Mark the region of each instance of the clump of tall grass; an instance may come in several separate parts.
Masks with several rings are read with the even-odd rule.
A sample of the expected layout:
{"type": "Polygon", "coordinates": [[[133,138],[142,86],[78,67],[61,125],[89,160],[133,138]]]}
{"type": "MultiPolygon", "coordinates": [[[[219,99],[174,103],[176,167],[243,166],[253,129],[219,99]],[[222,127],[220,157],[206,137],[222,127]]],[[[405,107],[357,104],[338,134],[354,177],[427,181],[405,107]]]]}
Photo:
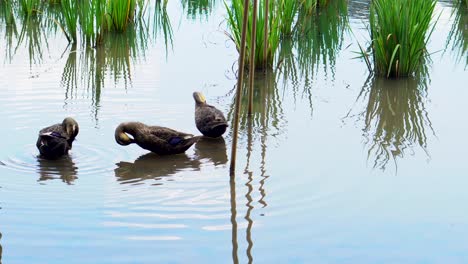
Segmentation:
{"type": "Polygon", "coordinates": [[[113,0],[108,2],[108,12],[111,18],[112,24],[114,29],[118,32],[124,32],[128,25],[133,19],[135,14],[136,6],[136,0],[113,0]]]}
{"type": "Polygon", "coordinates": [[[77,12],[78,4],[76,0],[61,0],[62,14],[63,19],[62,24],[65,25],[66,32],[69,32],[66,36],[69,42],[77,43],[77,28],[78,14],[77,12]]]}
{"type": "Polygon", "coordinates": [[[21,11],[25,16],[29,16],[38,11],[40,6],[41,2],[40,0],[19,0],[20,8],[21,6],[21,11]]]}
{"type": "Polygon", "coordinates": [[[84,1],[79,1],[78,6],[79,23],[82,32],[84,36],[85,42],[95,45],[99,44],[102,40],[103,33],[106,29],[107,22],[106,17],[106,0],[86,0],[84,1]]]}
{"type": "Polygon", "coordinates": [[[12,23],[13,23],[14,18],[13,9],[13,5],[12,0],[0,0],[0,7],[2,10],[2,15],[4,19],[6,24],[8,25],[12,23]]]}
{"type": "Polygon", "coordinates": [[[301,11],[310,15],[311,14],[318,8],[321,7],[319,8],[326,6],[329,1],[330,0],[301,0],[300,3],[300,7],[301,11]]]}
{"type": "MultiPolygon", "coordinates": [[[[256,52],[255,57],[255,65],[257,69],[265,67],[270,68],[273,66],[274,57],[281,39],[281,20],[282,10],[280,5],[276,5],[273,1],[269,1],[269,9],[268,20],[267,22],[263,11],[265,7],[265,0],[259,0],[259,11],[257,15],[256,37],[255,48],[256,52]],[[268,28],[268,39],[267,46],[264,48],[264,34],[265,24],[268,28]]],[[[244,5],[242,0],[233,0],[230,7],[225,1],[228,14],[228,24],[231,30],[230,37],[236,45],[236,46],[239,51],[241,37],[241,33],[244,5]]],[[[251,38],[252,26],[252,15],[249,15],[246,38],[246,48],[245,63],[246,67],[249,67],[250,47],[252,42],[251,38]]],[[[252,6],[249,5],[249,13],[252,14],[252,6]]]]}
{"type": "MultiPolygon", "coordinates": [[[[373,70],[376,74],[389,77],[407,76],[413,74],[424,64],[424,60],[428,53],[426,49],[426,44],[434,28],[435,22],[432,24],[432,19],[436,0],[372,0],[370,10],[370,21],[371,47],[373,62],[373,70]]],[[[371,68],[370,62],[367,58],[367,54],[363,54],[369,67],[371,68]]]]}

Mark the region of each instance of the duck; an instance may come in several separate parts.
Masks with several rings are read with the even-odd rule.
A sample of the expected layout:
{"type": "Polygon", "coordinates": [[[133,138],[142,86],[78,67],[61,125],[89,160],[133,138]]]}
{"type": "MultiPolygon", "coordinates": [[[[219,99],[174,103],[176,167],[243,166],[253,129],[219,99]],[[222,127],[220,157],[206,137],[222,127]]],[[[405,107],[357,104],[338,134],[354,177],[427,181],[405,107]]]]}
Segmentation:
{"type": "Polygon", "coordinates": [[[228,124],[225,117],[221,111],[215,107],[206,103],[205,96],[200,92],[194,92],[193,97],[195,101],[195,123],[197,128],[203,135],[207,137],[216,138],[222,136],[225,132],[228,126],[228,124]]]}
{"type": "Polygon", "coordinates": [[[73,141],[74,141],[79,131],[79,126],[75,119],[70,117],[66,117],[61,123],[55,124],[44,128],[40,130],[36,144],[41,156],[47,159],[56,159],[65,155],[71,150],[73,141]]]}
{"type": "Polygon", "coordinates": [[[199,140],[200,136],[196,136],[186,133],[177,131],[166,127],[156,126],[150,126],[140,122],[123,122],[115,129],[115,139],[118,144],[124,146],[135,143],[142,148],[160,155],[167,155],[183,153],[199,140]]]}

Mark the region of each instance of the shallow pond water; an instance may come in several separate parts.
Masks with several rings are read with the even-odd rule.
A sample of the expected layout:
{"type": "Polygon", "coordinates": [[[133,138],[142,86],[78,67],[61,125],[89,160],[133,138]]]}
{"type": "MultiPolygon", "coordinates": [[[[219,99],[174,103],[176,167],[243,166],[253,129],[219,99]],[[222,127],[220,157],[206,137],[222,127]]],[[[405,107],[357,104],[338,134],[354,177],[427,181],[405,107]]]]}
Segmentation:
{"type": "Polygon", "coordinates": [[[369,76],[364,62],[354,58],[359,45],[369,37],[366,30],[368,1],[351,0],[327,15],[340,14],[339,18],[326,25],[327,14],[309,23],[322,34],[308,36],[312,40],[285,44],[280,49],[282,63],[278,71],[256,74],[254,115],[250,123],[242,110],[236,178],[229,178],[231,130],[220,140],[203,139],[181,156],[159,157],[133,145],[125,147],[115,144],[114,128],[121,122],[132,120],[169,127],[195,134],[193,91],[200,91],[232,119],[237,51],[226,35],[225,8],[222,1],[209,1],[206,7],[198,7],[191,1],[169,1],[164,31],[154,20],[146,29],[131,28],[123,35],[110,36],[101,50],[71,45],[52,22],[17,20],[15,27],[6,26],[4,19],[0,19],[0,117],[2,141],[0,151],[0,263],[383,263],[468,263],[468,215],[464,205],[468,199],[468,166],[465,152],[468,146],[465,134],[468,90],[467,53],[450,32],[466,37],[466,11],[459,20],[452,16],[453,7],[450,1],[439,2],[436,9],[441,14],[428,48],[432,55],[426,74],[403,80],[386,80],[369,76]],[[53,162],[39,158],[35,145],[38,129],[62,120],[66,116],[72,116],[80,123],[80,132],[69,156],[53,162]],[[345,26],[349,22],[352,33],[345,26]]]}

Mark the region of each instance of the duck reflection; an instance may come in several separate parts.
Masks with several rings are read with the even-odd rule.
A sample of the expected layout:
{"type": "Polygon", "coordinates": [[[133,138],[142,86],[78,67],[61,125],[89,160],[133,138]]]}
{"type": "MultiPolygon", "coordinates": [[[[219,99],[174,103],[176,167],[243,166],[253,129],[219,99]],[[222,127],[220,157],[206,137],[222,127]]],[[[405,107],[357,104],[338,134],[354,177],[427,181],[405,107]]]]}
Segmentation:
{"type": "Polygon", "coordinates": [[[159,180],[163,177],[173,175],[181,171],[187,170],[196,171],[200,170],[200,161],[196,159],[192,159],[185,154],[186,153],[167,156],[162,156],[152,153],[147,153],[136,159],[133,163],[122,161],[116,164],[118,166],[114,171],[117,178],[122,184],[132,184],[151,179],[159,180]]]}
{"type": "Polygon", "coordinates": [[[428,113],[425,108],[427,89],[425,79],[415,78],[410,78],[395,80],[375,77],[370,79],[369,84],[365,85],[361,96],[364,95],[368,96],[367,106],[363,114],[365,117],[365,126],[363,130],[368,148],[368,159],[374,158],[374,163],[373,167],[385,170],[389,161],[393,160],[397,169],[397,158],[403,158],[406,152],[414,153],[414,146],[420,147],[428,156],[427,145],[427,131],[434,133],[428,113]]]}
{"type": "Polygon", "coordinates": [[[57,179],[61,179],[65,183],[72,184],[75,179],[77,179],[78,168],[77,167],[70,156],[68,155],[55,160],[49,160],[39,157],[37,158],[38,164],[39,181],[43,181],[57,179]]]}
{"type": "Polygon", "coordinates": [[[223,137],[214,138],[202,137],[195,145],[194,149],[196,158],[200,160],[206,159],[213,163],[215,166],[220,165],[226,164],[228,160],[227,152],[226,147],[226,143],[223,137]]]}

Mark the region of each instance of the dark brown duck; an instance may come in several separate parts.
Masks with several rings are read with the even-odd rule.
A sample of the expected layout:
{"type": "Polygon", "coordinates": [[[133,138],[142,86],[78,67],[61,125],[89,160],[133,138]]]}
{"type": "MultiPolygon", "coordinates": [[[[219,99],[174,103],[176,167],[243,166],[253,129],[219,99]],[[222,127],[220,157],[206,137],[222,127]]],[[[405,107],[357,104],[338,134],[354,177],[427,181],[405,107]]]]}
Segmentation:
{"type": "Polygon", "coordinates": [[[77,122],[71,117],[67,117],[61,123],[49,126],[40,130],[36,144],[36,145],[42,157],[49,159],[55,159],[69,153],[67,152],[72,148],[72,144],[79,131],[79,127],[77,122]]]}
{"type": "Polygon", "coordinates": [[[115,139],[117,143],[124,146],[135,143],[142,148],[153,152],[160,155],[177,154],[185,152],[189,148],[196,142],[198,141],[200,137],[190,134],[177,131],[169,128],[157,126],[149,126],[139,122],[126,122],[120,124],[115,131],[115,139]]]}
{"type": "Polygon", "coordinates": [[[216,138],[222,136],[225,132],[228,125],[226,119],[221,111],[213,106],[206,103],[206,100],[203,94],[199,92],[194,92],[193,95],[195,102],[195,122],[198,129],[204,136],[216,138]]]}

